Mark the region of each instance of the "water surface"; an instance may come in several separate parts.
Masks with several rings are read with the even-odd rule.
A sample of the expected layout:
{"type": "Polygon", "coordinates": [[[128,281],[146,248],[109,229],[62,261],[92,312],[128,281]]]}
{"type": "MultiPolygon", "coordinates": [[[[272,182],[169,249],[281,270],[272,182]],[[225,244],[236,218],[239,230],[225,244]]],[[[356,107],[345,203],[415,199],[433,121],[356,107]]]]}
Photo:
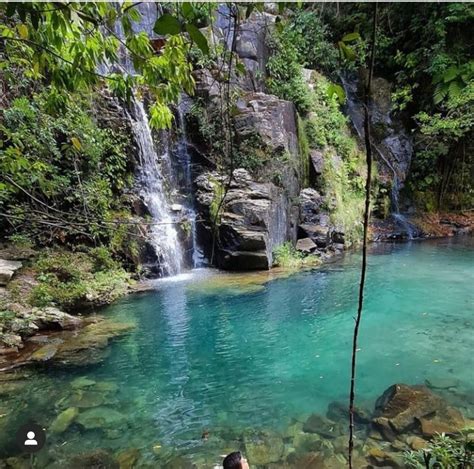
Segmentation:
{"type": "MultiPolygon", "coordinates": [[[[259,288],[213,287],[204,270],[180,279],[157,282],[155,292],[131,296],[101,312],[120,321],[134,321],[137,329],[112,345],[110,356],[102,365],[66,371],[49,369],[34,372],[29,386],[10,399],[8,412],[13,413],[17,421],[33,416],[47,427],[61,409],[60,399],[71,393],[71,380],[84,376],[99,382],[115,382],[119,388],[106,404],[126,416],[127,422],[116,431],[87,430],[73,424],[65,434],[49,437],[49,453],[62,458],[65,454],[96,448],[120,449],[139,448],[144,461],[154,462],[164,454],[177,452],[197,457],[205,451],[217,453],[231,448],[224,440],[210,451],[200,437],[205,430],[211,435],[228,430],[237,433],[249,428],[282,432],[295,418],[304,419],[312,412],[325,413],[329,403],[335,400],[347,401],[353,321],[356,310],[360,254],[349,254],[343,260],[320,269],[273,281],[259,288]]],[[[471,238],[456,240],[374,246],[369,259],[367,288],[358,356],[357,397],[359,404],[370,409],[379,395],[393,383],[419,384],[429,380],[449,380],[456,383],[457,403],[463,405],[461,395],[473,395],[473,373],[474,251],[471,238]]],[[[5,442],[3,452],[13,451],[5,442]]]]}

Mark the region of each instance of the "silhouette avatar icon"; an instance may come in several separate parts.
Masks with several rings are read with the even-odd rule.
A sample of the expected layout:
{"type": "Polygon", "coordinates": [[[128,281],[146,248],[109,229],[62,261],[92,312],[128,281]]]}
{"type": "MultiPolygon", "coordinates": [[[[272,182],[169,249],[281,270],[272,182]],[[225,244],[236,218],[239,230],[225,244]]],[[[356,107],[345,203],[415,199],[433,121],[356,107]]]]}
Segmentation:
{"type": "Polygon", "coordinates": [[[29,431],[27,434],[27,438],[24,443],[25,446],[38,446],[38,443],[35,438],[35,434],[33,431],[29,431]]]}

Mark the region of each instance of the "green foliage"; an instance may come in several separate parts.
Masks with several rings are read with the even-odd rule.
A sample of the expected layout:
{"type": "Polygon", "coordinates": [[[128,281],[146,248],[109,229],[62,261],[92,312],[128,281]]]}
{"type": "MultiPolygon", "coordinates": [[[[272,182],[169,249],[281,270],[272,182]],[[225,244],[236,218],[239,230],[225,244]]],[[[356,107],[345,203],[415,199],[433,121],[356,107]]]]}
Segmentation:
{"type": "Polygon", "coordinates": [[[34,265],[33,268],[37,273],[38,284],[32,290],[29,300],[32,305],[40,307],[54,305],[69,311],[92,304],[106,304],[125,294],[131,276],[122,269],[119,263],[113,260],[109,252],[105,248],[101,247],[86,252],[54,251],[46,251],[34,265]]]}
{"type": "Polygon", "coordinates": [[[334,46],[330,36],[330,32],[326,24],[321,20],[321,16],[317,10],[311,10],[297,9],[289,20],[288,28],[294,33],[294,44],[296,48],[304,66],[313,69],[332,75],[338,69],[339,65],[338,51],[334,46]]]}
{"type": "MultiPolygon", "coordinates": [[[[121,206],[119,195],[132,184],[131,169],[127,153],[129,142],[124,134],[109,128],[100,128],[93,114],[91,102],[78,95],[71,99],[59,114],[50,112],[47,105],[52,93],[45,90],[29,98],[25,96],[14,99],[9,107],[3,110],[0,119],[0,172],[2,176],[0,191],[0,209],[10,217],[11,224],[25,228],[24,234],[30,236],[32,240],[41,242],[45,226],[56,226],[55,236],[61,238],[67,235],[77,236],[81,231],[93,237],[109,235],[101,223],[113,217],[113,211],[121,206]],[[70,224],[61,224],[62,220],[69,218],[69,213],[75,217],[70,224]],[[42,200],[33,208],[34,198],[42,200]],[[51,217],[57,217],[53,224],[51,217]]],[[[96,107],[101,98],[96,97],[96,107]]]]}
{"type": "Polygon", "coordinates": [[[202,21],[203,14],[206,10],[187,3],[177,4],[157,20],[154,30],[168,38],[161,47],[158,54],[146,32],[136,33],[132,25],[140,20],[140,13],[132,4],[125,2],[118,6],[112,3],[98,2],[57,4],[53,2],[40,2],[20,3],[12,2],[7,4],[0,4],[0,40],[5,63],[16,64],[22,63],[26,68],[27,77],[50,84],[57,95],[79,90],[89,90],[105,84],[119,97],[129,100],[137,87],[146,85],[154,98],[151,115],[150,124],[156,127],[170,127],[173,118],[168,104],[177,102],[182,91],[193,93],[192,67],[186,57],[191,43],[195,43],[204,53],[208,52],[207,40],[197,27],[202,21]],[[119,63],[122,48],[126,48],[134,67],[134,74],[107,73],[103,74],[97,72],[99,65],[119,63]],[[114,32],[117,24],[121,25],[125,38],[119,38],[114,32]]]}
{"type": "Polygon", "coordinates": [[[429,468],[452,469],[469,469],[474,467],[474,442],[463,435],[457,438],[453,438],[442,434],[436,436],[429,444],[427,450],[411,451],[405,453],[405,463],[408,469],[424,469],[429,468]],[[427,465],[425,461],[428,461],[427,465]]]}
{"type": "Polygon", "coordinates": [[[279,97],[286,100],[292,101],[300,112],[304,114],[309,110],[311,105],[309,91],[302,74],[301,56],[296,45],[299,38],[299,35],[288,28],[275,29],[268,41],[268,45],[271,51],[271,56],[268,61],[267,68],[268,75],[267,84],[269,91],[279,97]]]}
{"type": "Polygon", "coordinates": [[[297,250],[290,241],[288,241],[276,247],[273,251],[273,255],[274,265],[280,267],[287,269],[298,269],[307,266],[316,266],[320,264],[320,259],[313,255],[307,255],[297,250]]]}

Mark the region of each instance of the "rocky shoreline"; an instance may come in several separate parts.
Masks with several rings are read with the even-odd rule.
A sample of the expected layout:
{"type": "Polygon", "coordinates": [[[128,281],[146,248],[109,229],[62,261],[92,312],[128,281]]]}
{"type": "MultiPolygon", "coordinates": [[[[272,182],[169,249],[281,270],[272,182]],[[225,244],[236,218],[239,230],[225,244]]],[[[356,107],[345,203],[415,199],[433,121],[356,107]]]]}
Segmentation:
{"type": "MultiPolygon", "coordinates": [[[[47,428],[52,441],[50,451],[44,452],[38,461],[39,467],[59,467],[62,461],[74,462],[67,467],[96,467],[130,469],[134,467],[204,468],[219,467],[222,455],[236,449],[242,450],[254,468],[279,468],[338,469],[347,466],[348,444],[347,402],[331,402],[325,415],[315,413],[294,419],[283,429],[240,429],[225,427],[203,428],[202,433],[195,436],[196,442],[192,451],[178,450],[159,443],[145,443],[138,447],[131,447],[122,436],[134,430],[123,409],[117,408],[118,386],[112,381],[97,381],[86,376],[78,376],[69,383],[69,391],[55,403],[54,415],[49,417],[47,428]],[[76,432],[94,432],[115,444],[111,446],[71,454],[60,443],[76,432]]],[[[456,382],[427,382],[422,385],[393,384],[377,400],[372,410],[359,407],[355,409],[354,467],[365,469],[378,467],[403,468],[424,467],[413,465],[415,461],[422,462],[424,452],[433,456],[432,464],[437,460],[432,445],[457,442],[462,446],[474,441],[473,405],[472,398],[465,416],[450,404],[449,397],[457,394],[456,382]]],[[[7,374],[2,376],[2,390],[21,385],[21,375],[7,374]]],[[[13,456],[1,461],[6,468],[21,468],[27,459],[13,456]]],[[[473,454],[468,452],[466,462],[472,464],[473,454]]]]}

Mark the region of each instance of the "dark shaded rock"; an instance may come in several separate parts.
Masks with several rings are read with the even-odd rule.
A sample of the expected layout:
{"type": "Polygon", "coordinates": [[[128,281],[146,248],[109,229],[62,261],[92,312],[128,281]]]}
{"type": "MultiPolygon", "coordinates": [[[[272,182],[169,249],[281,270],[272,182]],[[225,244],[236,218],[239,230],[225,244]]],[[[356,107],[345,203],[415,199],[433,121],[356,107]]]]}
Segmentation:
{"type": "Polygon", "coordinates": [[[320,224],[321,207],[323,203],[324,199],[315,189],[310,188],[306,188],[301,191],[299,195],[300,201],[300,218],[304,223],[309,224],[320,224]]]}
{"type": "Polygon", "coordinates": [[[417,420],[435,412],[439,409],[446,407],[446,405],[442,398],[434,394],[427,388],[423,386],[410,386],[403,384],[395,384],[388,388],[376,402],[374,423],[381,429],[382,433],[390,428],[396,433],[402,433],[412,428],[417,424],[417,420]]]}

